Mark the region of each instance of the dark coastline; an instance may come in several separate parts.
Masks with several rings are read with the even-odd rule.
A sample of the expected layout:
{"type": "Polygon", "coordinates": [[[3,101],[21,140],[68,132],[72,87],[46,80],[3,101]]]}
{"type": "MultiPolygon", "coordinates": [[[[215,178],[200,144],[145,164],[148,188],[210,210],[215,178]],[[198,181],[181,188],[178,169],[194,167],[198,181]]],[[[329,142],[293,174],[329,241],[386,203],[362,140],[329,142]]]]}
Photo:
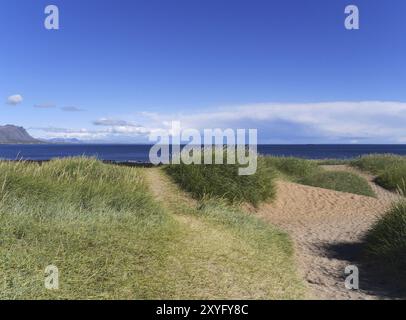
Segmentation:
{"type": "MultiPolygon", "coordinates": [[[[42,162],[57,158],[76,157],[80,156],[95,157],[107,163],[134,166],[144,166],[149,164],[149,152],[152,145],[140,144],[24,144],[14,145],[4,144],[0,146],[0,160],[16,161],[20,160],[42,162]]],[[[297,144],[283,145],[279,144],[269,145],[262,144],[258,146],[258,154],[269,156],[295,157],[300,158],[318,160],[334,159],[347,160],[370,154],[393,154],[406,156],[406,145],[385,144],[365,145],[312,144],[297,144]]]]}
{"type": "MultiPolygon", "coordinates": [[[[160,165],[156,165],[149,162],[133,161],[121,161],[103,160],[99,160],[102,162],[106,164],[121,166],[132,167],[143,167],[147,168],[159,166],[160,165]]],[[[52,161],[52,159],[46,160],[18,160],[0,159],[0,162],[17,162],[32,163],[36,163],[41,165],[45,163],[52,161]]]]}

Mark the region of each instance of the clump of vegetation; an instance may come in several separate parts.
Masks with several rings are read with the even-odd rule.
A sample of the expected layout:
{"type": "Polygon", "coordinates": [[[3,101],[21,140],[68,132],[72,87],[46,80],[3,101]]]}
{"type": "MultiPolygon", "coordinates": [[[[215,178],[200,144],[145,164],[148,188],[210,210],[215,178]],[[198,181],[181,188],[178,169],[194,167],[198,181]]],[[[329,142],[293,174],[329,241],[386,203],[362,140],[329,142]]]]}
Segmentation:
{"type": "Polygon", "coordinates": [[[367,180],[353,173],[338,171],[328,171],[322,168],[317,161],[288,157],[266,157],[266,161],[267,165],[276,170],[281,177],[297,183],[328,189],[368,196],[375,196],[373,191],[367,180]]]}
{"type": "Polygon", "coordinates": [[[183,209],[188,202],[176,197],[170,192],[165,193],[173,199],[160,204],[150,195],[150,186],[143,182],[147,169],[124,167],[104,164],[94,159],[84,157],[52,161],[42,164],[19,162],[0,162],[0,299],[223,299],[241,298],[284,299],[302,297],[303,289],[294,267],[291,244],[288,236],[274,227],[219,203],[208,203],[200,208],[183,209]],[[49,264],[59,268],[59,290],[47,290],[44,285],[44,271],[49,264]],[[170,208],[171,201],[175,206],[170,208]]]}
{"type": "Polygon", "coordinates": [[[406,157],[401,156],[397,155],[387,154],[381,155],[372,155],[364,156],[352,161],[352,165],[370,173],[377,175],[376,180],[375,178],[376,183],[389,190],[394,191],[399,191],[404,194],[406,194],[406,157]]]}
{"type": "Polygon", "coordinates": [[[177,233],[176,225],[149,196],[147,188],[138,169],[106,165],[94,159],[76,158],[77,159],[56,160],[42,165],[22,162],[0,162],[0,273],[2,277],[0,281],[0,299],[45,299],[49,298],[72,299],[90,299],[139,298],[158,297],[165,293],[168,289],[164,281],[157,276],[165,264],[165,257],[170,249],[167,241],[177,233]],[[44,270],[49,264],[59,267],[60,289],[55,291],[44,289],[44,270]]]}
{"type": "Polygon", "coordinates": [[[270,167],[275,169],[281,174],[287,178],[292,179],[300,179],[306,176],[311,175],[321,170],[316,162],[304,159],[292,157],[275,157],[269,156],[265,158],[266,164],[270,167]]]}
{"type": "Polygon", "coordinates": [[[385,171],[389,166],[396,166],[403,163],[406,163],[406,158],[398,155],[388,154],[372,154],[370,155],[366,155],[353,160],[349,163],[353,166],[365,171],[378,175],[385,171]]]}
{"type": "Polygon", "coordinates": [[[314,174],[306,176],[299,180],[300,183],[307,185],[339,191],[373,197],[375,194],[367,180],[353,173],[341,171],[324,171],[322,170],[314,174]]]}
{"type": "Polygon", "coordinates": [[[401,194],[406,195],[406,160],[405,162],[388,166],[375,180],[378,184],[387,189],[393,191],[399,191],[401,194]]]}
{"type": "Polygon", "coordinates": [[[174,286],[183,287],[180,297],[191,299],[197,298],[238,299],[296,299],[303,298],[305,289],[302,282],[297,274],[293,256],[293,245],[288,235],[271,225],[253,216],[242,212],[234,206],[230,206],[227,202],[216,199],[201,201],[199,208],[184,207],[182,200],[175,197],[165,203],[172,203],[169,208],[185,219],[182,231],[190,236],[184,237],[184,242],[175,247],[177,260],[182,261],[182,274],[177,275],[174,286]],[[183,283],[194,283],[193,289],[183,283]]]}
{"type": "Polygon", "coordinates": [[[366,250],[367,258],[377,263],[392,276],[392,278],[402,282],[403,286],[406,287],[406,202],[404,201],[397,204],[376,223],[367,234],[365,239],[366,245],[366,250]]]}
{"type": "Polygon", "coordinates": [[[247,202],[256,205],[263,201],[273,198],[276,191],[273,170],[266,166],[263,158],[259,157],[257,164],[257,170],[255,174],[251,175],[239,175],[238,169],[242,166],[239,164],[191,164],[189,165],[184,163],[166,166],[166,171],[183,189],[191,193],[193,197],[198,199],[213,198],[221,198],[226,200],[231,203],[247,202]]]}

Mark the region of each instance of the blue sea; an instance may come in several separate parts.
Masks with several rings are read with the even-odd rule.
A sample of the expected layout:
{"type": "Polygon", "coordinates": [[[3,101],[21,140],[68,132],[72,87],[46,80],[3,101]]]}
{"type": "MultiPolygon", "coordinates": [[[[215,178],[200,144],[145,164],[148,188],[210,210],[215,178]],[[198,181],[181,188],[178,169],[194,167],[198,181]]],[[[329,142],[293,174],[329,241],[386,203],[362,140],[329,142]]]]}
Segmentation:
{"type": "MultiPolygon", "coordinates": [[[[149,156],[150,145],[99,144],[42,144],[38,145],[0,145],[0,159],[14,160],[18,159],[31,160],[48,160],[54,158],[78,156],[93,156],[103,160],[122,162],[149,162],[149,156]]],[[[258,152],[263,155],[286,156],[291,156],[309,159],[351,159],[362,155],[374,153],[389,153],[401,155],[406,155],[406,145],[258,145],[258,152]]]]}

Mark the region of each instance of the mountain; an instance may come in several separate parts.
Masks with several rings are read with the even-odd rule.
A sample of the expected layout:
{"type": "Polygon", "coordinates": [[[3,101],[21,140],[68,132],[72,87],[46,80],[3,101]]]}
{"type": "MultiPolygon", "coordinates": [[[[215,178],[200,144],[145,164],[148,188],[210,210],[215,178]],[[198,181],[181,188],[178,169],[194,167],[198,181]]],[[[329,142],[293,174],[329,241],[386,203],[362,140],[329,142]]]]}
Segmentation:
{"type": "Polygon", "coordinates": [[[42,142],[30,136],[24,128],[12,125],[6,125],[4,126],[0,126],[0,144],[33,144],[40,143],[42,142]]]}

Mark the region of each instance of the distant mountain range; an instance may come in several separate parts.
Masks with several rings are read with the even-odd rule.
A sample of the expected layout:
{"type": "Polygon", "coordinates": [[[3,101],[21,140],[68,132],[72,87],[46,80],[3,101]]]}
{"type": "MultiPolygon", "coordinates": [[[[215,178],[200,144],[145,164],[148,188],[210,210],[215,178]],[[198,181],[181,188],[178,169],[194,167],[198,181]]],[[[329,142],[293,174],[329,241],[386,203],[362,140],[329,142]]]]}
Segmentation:
{"type": "Polygon", "coordinates": [[[43,142],[34,138],[28,134],[26,130],[22,127],[20,127],[12,125],[7,125],[3,126],[0,126],[0,144],[34,144],[43,143],[43,142]]]}

